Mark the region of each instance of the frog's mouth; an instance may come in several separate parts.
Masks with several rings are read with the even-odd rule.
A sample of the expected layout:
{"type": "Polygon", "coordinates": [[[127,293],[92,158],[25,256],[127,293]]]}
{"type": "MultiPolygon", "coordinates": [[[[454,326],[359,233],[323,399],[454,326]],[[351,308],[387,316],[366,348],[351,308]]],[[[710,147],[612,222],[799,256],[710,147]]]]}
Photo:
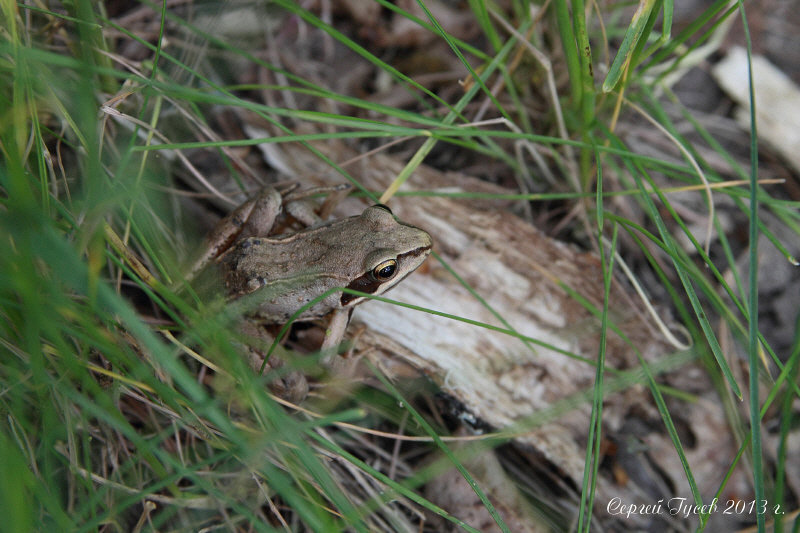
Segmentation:
{"type": "MultiPolygon", "coordinates": [[[[351,282],[346,288],[357,291],[369,294],[381,294],[387,291],[406,277],[413,272],[416,268],[407,268],[403,273],[403,266],[410,263],[419,265],[422,261],[416,258],[423,258],[430,253],[431,247],[425,246],[410,251],[397,256],[397,262],[400,267],[400,273],[394,277],[388,280],[382,280],[375,278],[371,271],[365,273],[351,282]]],[[[364,297],[345,292],[341,295],[340,304],[343,306],[352,306],[357,304],[364,300],[364,297]]]]}

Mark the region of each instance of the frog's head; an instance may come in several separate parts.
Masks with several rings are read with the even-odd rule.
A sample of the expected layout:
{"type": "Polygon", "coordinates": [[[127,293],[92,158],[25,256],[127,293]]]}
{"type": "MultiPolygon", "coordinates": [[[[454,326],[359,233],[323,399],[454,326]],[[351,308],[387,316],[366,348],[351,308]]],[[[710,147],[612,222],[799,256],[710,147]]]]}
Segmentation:
{"type": "MultiPolygon", "coordinates": [[[[362,243],[363,257],[361,273],[348,284],[347,288],[374,295],[383,294],[420,266],[431,252],[432,244],[431,236],[423,230],[398,220],[387,206],[378,203],[366,209],[360,216],[361,227],[367,230],[362,243]]],[[[354,306],[365,299],[362,297],[344,292],[341,296],[341,307],[354,306]]]]}

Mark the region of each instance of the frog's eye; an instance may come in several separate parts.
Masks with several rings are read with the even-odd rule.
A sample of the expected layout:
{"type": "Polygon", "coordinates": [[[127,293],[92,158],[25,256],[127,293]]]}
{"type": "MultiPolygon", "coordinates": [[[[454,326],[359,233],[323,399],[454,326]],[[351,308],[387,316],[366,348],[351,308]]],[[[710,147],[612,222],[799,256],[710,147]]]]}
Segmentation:
{"type": "Polygon", "coordinates": [[[381,262],[372,269],[372,276],[379,281],[388,281],[397,273],[397,263],[396,259],[389,259],[381,262]]]}
{"type": "Polygon", "coordinates": [[[373,207],[376,207],[384,210],[391,214],[393,214],[391,210],[387,205],[383,204],[374,204],[373,207]]]}

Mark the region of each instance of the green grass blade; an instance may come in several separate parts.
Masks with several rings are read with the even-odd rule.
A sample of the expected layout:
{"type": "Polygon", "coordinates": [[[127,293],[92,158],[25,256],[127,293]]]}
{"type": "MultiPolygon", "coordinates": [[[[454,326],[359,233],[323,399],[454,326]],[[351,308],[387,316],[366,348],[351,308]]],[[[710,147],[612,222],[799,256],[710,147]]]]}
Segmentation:
{"type": "MultiPolygon", "coordinates": [[[[750,187],[751,195],[749,210],[749,278],[748,308],[749,318],[749,342],[748,347],[750,428],[753,477],[756,502],[761,502],[765,497],[761,431],[761,416],[759,392],[759,377],[760,373],[758,311],[758,241],[759,237],[758,216],[758,176],[759,172],[758,159],[758,145],[756,123],[756,104],[752,72],[752,47],[746,15],[743,3],[739,0],[738,4],[744,28],[748,59],[748,77],[750,108],[750,152],[751,162],[750,177],[751,183],[750,187]]],[[[765,531],[766,515],[758,512],[756,518],[759,533],[765,531]]]]}

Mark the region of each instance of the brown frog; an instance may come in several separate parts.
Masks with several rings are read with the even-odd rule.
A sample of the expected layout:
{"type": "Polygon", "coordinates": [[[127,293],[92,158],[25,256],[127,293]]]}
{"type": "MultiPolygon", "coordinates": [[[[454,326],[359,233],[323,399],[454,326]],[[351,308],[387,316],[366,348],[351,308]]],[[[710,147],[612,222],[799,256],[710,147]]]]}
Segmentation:
{"type": "MultiPolygon", "coordinates": [[[[431,251],[432,239],[427,232],[398,220],[387,206],[377,204],[367,208],[359,215],[322,223],[303,202],[286,200],[277,190],[270,188],[243,204],[226,217],[209,236],[209,244],[193,269],[194,273],[215,262],[220,269],[227,295],[242,304],[247,319],[242,329],[247,334],[253,334],[259,324],[284,324],[307,303],[336,288],[347,288],[374,295],[383,294],[420,266],[431,251]],[[283,207],[309,228],[282,236],[269,236],[283,207]]],[[[330,320],[321,348],[327,355],[323,361],[330,364],[333,358],[332,349],[341,342],[353,308],[366,298],[340,291],[333,291],[323,299],[307,308],[295,319],[305,321],[329,316],[330,320]]],[[[254,365],[261,366],[261,361],[251,361],[254,365]]]]}

